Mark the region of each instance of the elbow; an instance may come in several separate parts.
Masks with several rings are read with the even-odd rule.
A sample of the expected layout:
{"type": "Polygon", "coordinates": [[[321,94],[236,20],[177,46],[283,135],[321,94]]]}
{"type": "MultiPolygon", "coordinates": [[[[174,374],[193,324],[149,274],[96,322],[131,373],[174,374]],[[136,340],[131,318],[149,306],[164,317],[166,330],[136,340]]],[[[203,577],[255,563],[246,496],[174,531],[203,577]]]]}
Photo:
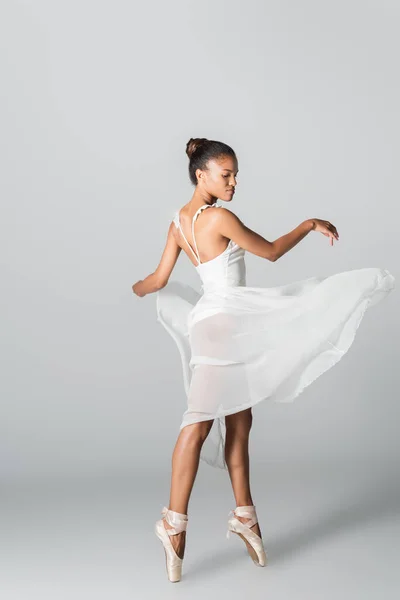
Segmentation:
{"type": "Polygon", "coordinates": [[[279,259],[278,250],[272,241],[270,243],[267,250],[267,255],[265,258],[271,262],[274,262],[279,259]]]}
{"type": "Polygon", "coordinates": [[[273,252],[267,257],[270,262],[276,262],[278,260],[279,256],[277,253],[273,252]]]}
{"type": "Polygon", "coordinates": [[[270,250],[270,256],[268,256],[268,259],[272,262],[276,262],[280,257],[280,256],[277,249],[274,244],[272,244],[270,250]]]}

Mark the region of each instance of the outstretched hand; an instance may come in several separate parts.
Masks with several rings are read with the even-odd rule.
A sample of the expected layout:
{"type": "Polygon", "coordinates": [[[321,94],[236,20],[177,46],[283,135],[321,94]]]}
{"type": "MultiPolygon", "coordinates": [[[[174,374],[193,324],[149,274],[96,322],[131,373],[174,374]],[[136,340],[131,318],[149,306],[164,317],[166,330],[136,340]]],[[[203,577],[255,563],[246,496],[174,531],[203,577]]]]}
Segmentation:
{"type": "Polygon", "coordinates": [[[337,242],[339,239],[339,235],[336,228],[333,224],[328,221],[315,218],[310,220],[314,223],[312,230],[321,232],[324,235],[330,238],[331,247],[333,245],[334,238],[337,242]]]}

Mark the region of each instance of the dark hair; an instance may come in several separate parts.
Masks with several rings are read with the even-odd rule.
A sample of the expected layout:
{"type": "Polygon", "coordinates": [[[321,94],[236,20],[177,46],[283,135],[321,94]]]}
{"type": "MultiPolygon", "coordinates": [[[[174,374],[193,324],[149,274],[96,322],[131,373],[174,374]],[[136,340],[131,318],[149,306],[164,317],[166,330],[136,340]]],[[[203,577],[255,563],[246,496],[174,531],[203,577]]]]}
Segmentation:
{"type": "Polygon", "coordinates": [[[189,172],[189,177],[193,185],[197,185],[196,169],[206,170],[208,161],[211,159],[217,159],[227,155],[237,158],[233,149],[225,143],[205,138],[190,138],[186,146],[186,153],[190,159],[188,168],[189,172]]]}

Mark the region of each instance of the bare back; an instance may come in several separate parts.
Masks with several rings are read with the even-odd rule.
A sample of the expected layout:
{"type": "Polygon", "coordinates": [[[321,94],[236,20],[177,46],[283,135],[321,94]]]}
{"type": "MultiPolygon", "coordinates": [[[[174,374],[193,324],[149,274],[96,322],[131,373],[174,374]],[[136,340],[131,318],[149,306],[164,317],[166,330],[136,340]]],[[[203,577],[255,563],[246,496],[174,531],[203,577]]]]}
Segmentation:
{"type": "Polygon", "coordinates": [[[175,223],[177,225],[176,234],[178,244],[185,252],[194,266],[207,262],[214,259],[226,250],[230,240],[217,231],[217,221],[215,211],[222,206],[204,204],[191,217],[187,212],[186,206],[177,212],[175,223]]]}

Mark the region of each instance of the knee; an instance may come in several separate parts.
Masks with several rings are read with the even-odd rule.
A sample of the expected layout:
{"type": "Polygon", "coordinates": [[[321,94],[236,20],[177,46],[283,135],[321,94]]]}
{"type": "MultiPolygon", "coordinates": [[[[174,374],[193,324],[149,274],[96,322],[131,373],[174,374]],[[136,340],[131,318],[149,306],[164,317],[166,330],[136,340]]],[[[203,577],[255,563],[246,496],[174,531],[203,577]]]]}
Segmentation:
{"type": "Polygon", "coordinates": [[[185,426],[182,431],[184,432],[186,442],[195,445],[203,443],[207,437],[211,429],[213,423],[213,419],[194,423],[185,426]]]}

